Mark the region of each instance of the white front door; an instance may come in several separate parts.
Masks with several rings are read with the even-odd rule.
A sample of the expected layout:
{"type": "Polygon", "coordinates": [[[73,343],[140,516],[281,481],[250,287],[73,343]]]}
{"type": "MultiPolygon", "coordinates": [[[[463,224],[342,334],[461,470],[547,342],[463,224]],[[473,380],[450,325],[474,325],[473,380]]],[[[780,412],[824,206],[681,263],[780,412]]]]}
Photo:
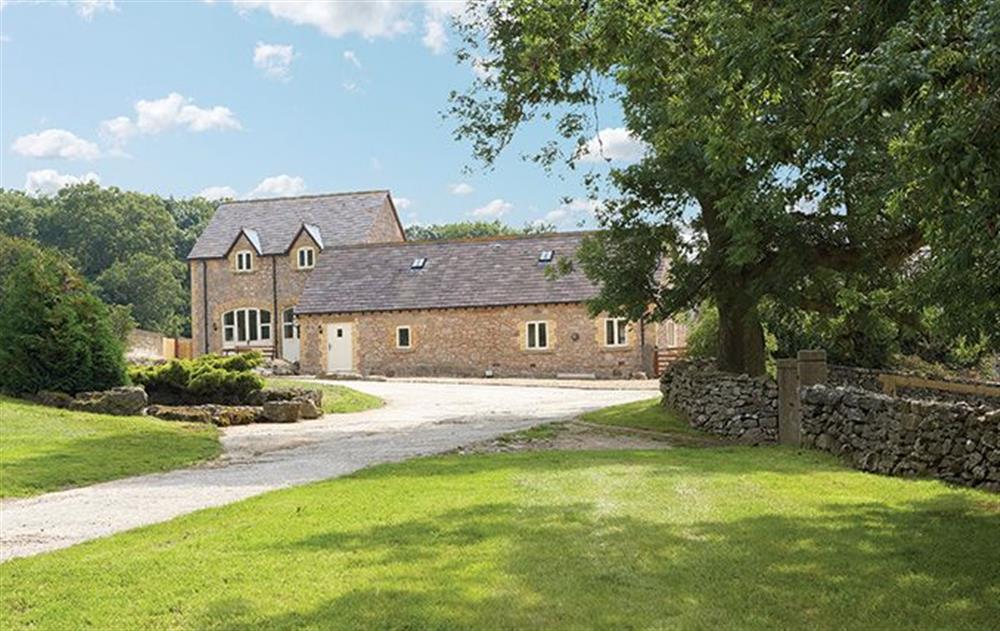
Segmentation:
{"type": "Polygon", "coordinates": [[[327,358],[327,372],[347,372],[353,370],[352,338],[352,325],[348,323],[326,324],[327,358]]]}
{"type": "Polygon", "coordinates": [[[283,359],[290,362],[294,362],[299,360],[300,352],[300,327],[294,314],[293,309],[286,309],[282,315],[282,351],[283,359]]]}

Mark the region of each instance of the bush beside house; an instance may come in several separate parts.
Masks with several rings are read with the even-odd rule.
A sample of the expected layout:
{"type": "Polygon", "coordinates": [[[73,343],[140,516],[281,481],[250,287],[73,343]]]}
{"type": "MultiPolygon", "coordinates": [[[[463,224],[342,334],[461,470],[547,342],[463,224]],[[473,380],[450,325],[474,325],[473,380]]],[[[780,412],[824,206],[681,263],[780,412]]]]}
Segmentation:
{"type": "Polygon", "coordinates": [[[114,331],[108,307],[97,298],[80,275],[59,256],[22,239],[0,236],[0,323],[0,391],[20,395],[50,390],[72,393],[113,388],[124,384],[126,379],[123,344],[114,331]]]}
{"type": "Polygon", "coordinates": [[[148,366],[134,366],[129,369],[129,376],[133,383],[144,386],[152,403],[163,404],[240,404],[249,402],[253,394],[261,390],[264,385],[263,379],[252,370],[264,361],[260,353],[253,352],[230,356],[206,355],[194,360],[176,359],[163,364],[148,366]]]}

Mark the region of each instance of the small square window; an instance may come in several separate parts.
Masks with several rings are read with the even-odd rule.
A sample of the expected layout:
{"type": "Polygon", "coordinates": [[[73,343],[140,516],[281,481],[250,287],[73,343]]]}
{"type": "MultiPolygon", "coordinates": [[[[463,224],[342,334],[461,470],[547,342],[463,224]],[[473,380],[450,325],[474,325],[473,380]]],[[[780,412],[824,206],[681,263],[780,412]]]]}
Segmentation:
{"type": "Polygon", "coordinates": [[[426,258],[415,258],[411,264],[411,269],[424,269],[426,262],[426,258]]]}
{"type": "Polygon", "coordinates": [[[538,260],[540,262],[550,262],[553,260],[554,252],[551,250],[545,250],[540,253],[538,260]]]}
{"type": "Polygon", "coordinates": [[[315,250],[311,247],[302,247],[297,250],[297,265],[298,269],[310,269],[314,267],[315,263],[315,250]]]}
{"type": "Polygon", "coordinates": [[[397,348],[406,349],[411,348],[412,344],[411,329],[407,326],[402,326],[396,328],[396,344],[397,348]]]}
{"type": "Polygon", "coordinates": [[[543,350],[549,348],[548,341],[547,322],[540,321],[538,322],[528,322],[526,326],[526,348],[533,350],[543,350]]]}
{"type": "Polygon", "coordinates": [[[248,250],[238,251],[236,255],[236,267],[237,271],[252,271],[252,253],[248,250]]]}
{"type": "Polygon", "coordinates": [[[611,347],[627,346],[627,320],[624,318],[607,318],[604,320],[605,336],[605,345],[611,347]]]}

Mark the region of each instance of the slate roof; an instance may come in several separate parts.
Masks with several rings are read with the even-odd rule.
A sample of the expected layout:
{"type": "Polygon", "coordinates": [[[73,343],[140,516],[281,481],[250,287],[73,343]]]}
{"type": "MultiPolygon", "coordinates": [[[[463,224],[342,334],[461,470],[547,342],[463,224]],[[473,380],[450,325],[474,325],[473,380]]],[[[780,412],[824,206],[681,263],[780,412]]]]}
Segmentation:
{"type": "Polygon", "coordinates": [[[337,313],[436,308],[474,307],[582,302],[595,296],[598,288],[587,279],[577,265],[571,273],[553,279],[546,276],[545,269],[564,257],[574,258],[585,231],[510,238],[415,242],[354,246],[328,249],[319,256],[316,267],[308,278],[296,309],[297,313],[337,313]],[[545,250],[554,251],[554,263],[544,264],[538,261],[540,253],[545,250]],[[411,270],[411,263],[418,258],[427,259],[423,270],[411,270]]]}
{"type": "Polygon", "coordinates": [[[286,252],[305,224],[310,233],[317,232],[322,240],[321,247],[355,244],[365,242],[379,211],[389,196],[389,190],[372,191],[226,202],[220,205],[188,255],[188,259],[218,258],[226,255],[242,229],[258,234],[259,248],[264,255],[281,254],[286,252]]]}

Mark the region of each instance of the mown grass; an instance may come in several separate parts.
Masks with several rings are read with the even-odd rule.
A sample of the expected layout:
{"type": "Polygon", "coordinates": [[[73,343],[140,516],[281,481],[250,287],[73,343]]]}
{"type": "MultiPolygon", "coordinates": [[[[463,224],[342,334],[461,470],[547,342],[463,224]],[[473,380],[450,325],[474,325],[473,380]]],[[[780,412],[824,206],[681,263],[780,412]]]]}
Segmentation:
{"type": "Polygon", "coordinates": [[[880,477],[849,470],[823,454],[780,448],[727,447],[646,451],[549,452],[437,457],[373,468],[345,478],[282,491],[41,556],[4,563],[0,610],[5,628],[392,629],[803,629],[992,629],[1000,618],[1000,503],[996,496],[932,482],[880,477]]]}
{"type": "Polygon", "coordinates": [[[21,497],[119,478],[183,467],[218,455],[221,449],[215,426],[164,421],[146,417],[125,417],[76,412],[38,405],[7,397],[0,397],[0,498],[21,497]]]}
{"type": "Polygon", "coordinates": [[[661,432],[694,435],[704,435],[688,425],[676,412],[665,407],[662,403],[661,397],[649,399],[605,408],[583,414],[581,420],[592,423],[613,426],[634,428],[661,432]]]}
{"type": "Polygon", "coordinates": [[[269,387],[292,387],[321,389],[324,394],[322,407],[325,414],[353,413],[377,408],[384,405],[384,401],[378,397],[346,387],[338,385],[309,382],[293,379],[268,378],[265,383],[269,387]]]}

